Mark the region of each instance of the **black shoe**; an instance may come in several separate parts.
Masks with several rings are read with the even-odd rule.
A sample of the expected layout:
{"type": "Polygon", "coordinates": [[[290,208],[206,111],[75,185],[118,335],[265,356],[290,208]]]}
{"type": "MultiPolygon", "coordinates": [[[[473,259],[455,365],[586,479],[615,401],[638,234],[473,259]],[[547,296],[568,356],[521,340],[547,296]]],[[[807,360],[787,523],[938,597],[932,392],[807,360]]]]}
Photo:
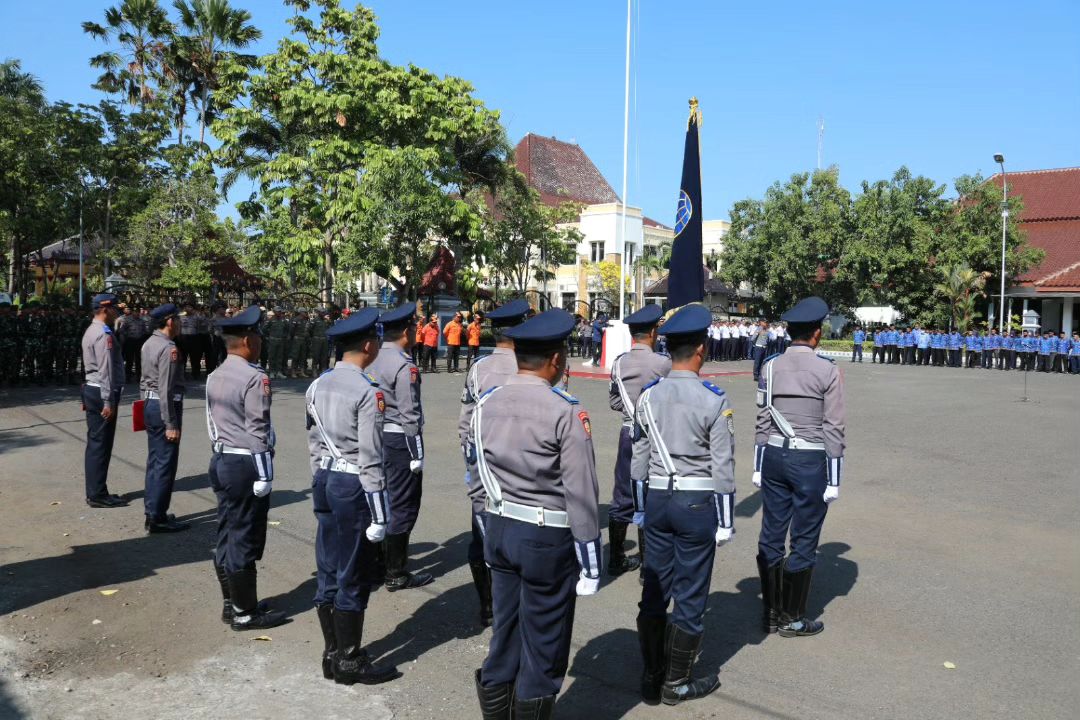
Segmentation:
{"type": "Polygon", "coordinates": [[[385,586],[389,592],[421,587],[433,583],[434,577],[427,573],[410,573],[405,570],[407,560],[409,533],[399,533],[392,535],[387,535],[383,541],[386,566],[385,586]]]}
{"type": "Polygon", "coordinates": [[[692,671],[703,636],[687,633],[678,626],[673,624],[667,627],[667,670],[661,693],[661,700],[666,705],[676,705],[683,702],[704,697],[721,687],[717,674],[691,680],[692,671]]]}
{"type": "Polygon", "coordinates": [[[552,717],[555,705],[556,695],[551,695],[538,698],[524,699],[515,697],[513,701],[512,717],[516,720],[548,720],[552,717]]]}
{"type": "Polygon", "coordinates": [[[148,519],[145,525],[146,532],[152,534],[181,532],[190,528],[190,523],[177,521],[171,518],[164,521],[153,521],[148,519]]]}
{"type": "Polygon", "coordinates": [[[327,603],[316,606],[317,615],[324,640],[324,649],[321,662],[323,676],[327,679],[334,679],[333,662],[337,647],[336,637],[333,620],[333,604],[327,603]]]}
{"type": "Polygon", "coordinates": [[[481,686],[481,669],[477,669],[474,674],[476,691],[482,714],[482,720],[511,720],[511,710],[513,699],[513,687],[510,683],[487,687],[481,686]]]}
{"type": "Polygon", "coordinates": [[[637,623],[640,649],[642,653],[644,666],[641,679],[641,690],[642,700],[648,705],[658,705],[661,701],[661,694],[666,670],[665,645],[666,618],[661,617],[651,617],[638,614],[637,623]]]}
{"type": "Polygon", "coordinates": [[[617,576],[640,569],[641,559],[635,556],[626,556],[624,546],[628,523],[609,519],[609,537],[610,553],[608,567],[608,575],[617,576]]]}
{"type": "Polygon", "coordinates": [[[764,556],[759,553],[757,560],[762,591],[763,606],[762,629],[766,634],[772,634],[778,631],[781,602],[781,594],[783,571],[783,563],[779,562],[769,567],[764,556]]]}
{"type": "Polygon", "coordinates": [[[283,611],[263,610],[258,608],[251,612],[242,614],[234,608],[232,620],[230,626],[234,631],[261,630],[280,626],[290,621],[283,611]]]}
{"type": "Polygon", "coordinates": [[[395,667],[379,667],[372,664],[366,652],[361,649],[364,616],[364,612],[351,612],[335,609],[332,615],[337,650],[334,656],[332,668],[334,680],[337,684],[350,685],[358,683],[372,685],[389,681],[402,676],[395,667]]]}
{"type": "Polygon", "coordinates": [[[86,504],[92,508],[115,508],[128,506],[128,502],[122,498],[114,495],[108,495],[96,498],[86,498],[86,504]]]}
{"type": "Polygon", "coordinates": [[[806,607],[813,570],[813,566],[793,572],[783,569],[782,592],[782,598],[783,602],[778,632],[780,636],[787,638],[809,636],[815,635],[823,631],[824,626],[821,622],[805,619],[806,607]]]}
{"type": "Polygon", "coordinates": [[[232,615],[230,626],[234,631],[240,631],[266,629],[282,625],[290,621],[284,612],[268,610],[257,601],[257,576],[255,568],[252,566],[239,572],[228,574],[228,584],[232,608],[232,615]]]}
{"type": "Polygon", "coordinates": [[[492,600],[490,571],[485,562],[481,560],[469,562],[474,584],[480,601],[480,622],[482,627],[490,627],[493,623],[493,605],[492,600]]]}

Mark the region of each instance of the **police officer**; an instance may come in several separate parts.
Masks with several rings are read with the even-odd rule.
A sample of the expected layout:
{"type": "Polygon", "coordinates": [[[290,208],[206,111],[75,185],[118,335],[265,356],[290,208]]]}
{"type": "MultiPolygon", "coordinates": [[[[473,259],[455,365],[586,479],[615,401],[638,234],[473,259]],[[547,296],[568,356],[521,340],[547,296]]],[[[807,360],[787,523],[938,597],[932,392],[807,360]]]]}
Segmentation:
{"type": "Polygon", "coordinates": [[[233,630],[265,629],[287,622],[285,613],[267,609],[258,602],[256,563],[263,555],[272,482],[275,436],[270,416],[271,398],[270,379],[256,361],[260,356],[262,311],[255,304],[237,315],[219,321],[228,354],[224,362],[206,379],[206,419],[213,452],[209,467],[210,484],[217,498],[217,541],[214,564],[226,605],[222,618],[229,621],[233,630]]]}
{"type": "MultiPolygon", "coordinates": [[[[628,524],[634,520],[633,484],[630,468],[633,446],[633,428],[636,404],[643,388],[658,378],[666,377],[671,369],[670,357],[653,352],[657,336],[657,325],[663,313],[662,308],[656,304],[647,306],[623,319],[632,337],[631,349],[617,357],[612,364],[609,388],[609,404],[611,409],[621,414],[622,424],[620,432],[614,474],[612,501],[609,507],[608,525],[610,549],[608,572],[612,575],[618,575],[638,569],[644,563],[644,555],[628,558],[623,550],[628,524]]],[[[640,518],[636,518],[639,550],[643,550],[645,544],[640,518]]]]}
{"type": "Polygon", "coordinates": [[[812,636],[824,630],[823,624],[805,617],[806,607],[821,529],[829,504],[838,497],[845,445],[845,414],[842,378],[833,362],[815,353],[821,336],[821,321],[830,313],[827,304],[817,296],[801,300],[783,316],[792,328],[793,345],[786,354],[768,361],[758,388],[753,484],[762,490],[763,514],[757,561],[762,584],[764,607],[763,630],[771,633],[778,629],[782,637],[812,636]],[[785,551],[790,530],[790,554],[785,551]]]}
{"type": "Polygon", "coordinates": [[[94,319],[82,336],[82,351],[85,380],[82,390],[82,401],[87,421],[87,439],[84,458],[86,501],[90,507],[107,508],[126,506],[128,501],[107,491],[107,477],[115,434],[117,413],[125,374],[121,347],[113,332],[113,325],[118,317],[117,296],[109,292],[93,296],[92,303],[94,319]]]}
{"type": "Polygon", "coordinates": [[[334,324],[326,333],[343,352],[334,368],[320,376],[307,388],[306,397],[309,450],[314,474],[313,497],[317,523],[316,546],[317,586],[315,601],[324,641],[322,674],[340,684],[378,684],[400,676],[396,669],[373,666],[362,646],[364,620],[371,589],[375,582],[376,544],[384,540],[388,521],[387,495],[383,472],[383,427],[386,397],[373,376],[365,371],[380,353],[376,324],[379,313],[375,308],[365,308],[334,324]]]}
{"type": "Polygon", "coordinates": [[[462,395],[459,417],[459,439],[465,459],[467,487],[472,509],[471,532],[472,536],[468,551],[468,561],[480,603],[480,619],[483,627],[491,626],[493,618],[490,571],[484,559],[484,535],[485,505],[483,489],[475,464],[470,458],[468,440],[472,416],[478,399],[493,388],[505,384],[507,380],[517,374],[517,363],[514,351],[514,341],[505,333],[525,320],[532,309],[524,299],[517,299],[506,303],[488,314],[496,344],[491,354],[479,358],[469,367],[462,395]]]}
{"type": "Polygon", "coordinates": [[[180,331],[179,308],[169,302],[155,308],[149,313],[155,326],[153,333],[141,346],[141,374],[140,389],[144,403],[144,421],[146,429],[148,449],[145,477],[145,529],[150,533],[170,533],[189,529],[189,523],[178,522],[168,513],[178,464],[183,408],[183,369],[175,340],[180,331]]]}
{"type": "Polygon", "coordinates": [[[704,635],[703,622],[716,547],[730,540],[734,532],[734,420],[724,391],[698,376],[705,359],[709,310],[701,305],[689,305],[676,312],[659,330],[667,337],[672,365],[666,379],[656,379],[644,389],[637,404],[632,473],[635,483],[635,505],[644,512],[645,540],[649,557],[637,622],[644,667],[640,689],[645,703],[673,705],[706,696],[721,686],[716,674],[692,680],[692,669],[704,635]]]}
{"type": "Polygon", "coordinates": [[[551,717],[568,663],[576,595],[592,595],[598,588],[602,560],[598,516],[598,491],[589,417],[577,400],[555,385],[564,374],[568,356],[566,339],[574,327],[573,317],[562,309],[551,309],[505,332],[514,341],[518,372],[478,401],[472,417],[469,444],[487,498],[485,557],[491,569],[494,604],[494,629],[488,655],[474,679],[484,719],[526,718],[540,720],[551,717]]]}
{"type": "Polygon", "coordinates": [[[380,316],[384,339],[379,352],[369,369],[385,399],[385,416],[382,428],[383,468],[389,500],[389,520],[383,545],[385,560],[385,586],[390,591],[420,587],[432,583],[433,577],[427,573],[406,572],[409,536],[416,523],[421,503],[424,454],[422,433],[424,421],[421,399],[420,371],[405,351],[415,325],[416,303],[407,303],[380,316]]]}

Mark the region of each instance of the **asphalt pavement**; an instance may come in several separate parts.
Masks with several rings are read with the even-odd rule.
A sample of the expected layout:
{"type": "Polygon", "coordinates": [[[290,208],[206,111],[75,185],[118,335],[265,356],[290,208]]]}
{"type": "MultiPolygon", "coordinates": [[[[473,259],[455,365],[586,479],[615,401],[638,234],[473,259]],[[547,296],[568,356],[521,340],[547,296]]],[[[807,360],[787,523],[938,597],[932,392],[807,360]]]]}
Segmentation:
{"type": "MultiPolygon", "coordinates": [[[[1030,374],[1012,372],[851,364],[840,359],[847,391],[848,447],[842,490],[825,523],[809,609],[827,628],[820,637],[791,639],[762,636],[755,559],[761,497],[750,483],[755,409],[749,362],[708,366],[710,371],[742,373],[711,378],[729,394],[735,412],[738,486],[735,541],[717,551],[700,669],[719,672],[723,687],[709,698],[672,709],[644,707],[637,696],[640,663],[634,624],[640,589],[634,576],[606,580],[598,595],[577,602],[571,666],[555,713],[558,718],[1075,718],[1080,696],[1080,378],[1030,374]]],[[[231,631],[219,621],[220,599],[210,562],[215,504],[205,476],[209,455],[200,383],[190,386],[173,513],[195,524],[186,534],[145,536],[141,527],[145,437],[130,431],[130,391],[121,414],[109,486],[134,500],[128,509],[92,510],[83,503],[82,458],[85,426],[75,387],[0,390],[0,718],[460,718],[479,717],[471,676],[484,658],[490,633],[480,628],[466,556],[470,525],[455,425],[464,374],[423,376],[426,454],[423,507],[413,539],[414,567],[436,575],[434,584],[417,590],[372,595],[365,634],[370,654],[403,670],[403,678],[383,686],[345,688],[320,678],[321,637],[313,608],[314,532],[303,406],[304,381],[276,381],[273,408],[278,444],[267,550],[259,569],[260,593],[293,620],[258,637],[231,631]]],[[[610,499],[619,418],[608,409],[605,381],[574,377],[569,388],[591,414],[602,507],[610,499]]]]}

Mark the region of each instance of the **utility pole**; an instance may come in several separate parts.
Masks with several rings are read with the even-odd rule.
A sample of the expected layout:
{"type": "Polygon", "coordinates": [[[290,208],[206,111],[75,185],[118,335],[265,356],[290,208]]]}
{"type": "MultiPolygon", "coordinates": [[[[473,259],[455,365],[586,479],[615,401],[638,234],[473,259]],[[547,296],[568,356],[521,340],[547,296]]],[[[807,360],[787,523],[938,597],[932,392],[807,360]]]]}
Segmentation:
{"type": "Polygon", "coordinates": [[[825,126],[823,116],[819,116],[817,124],[818,133],[817,134],[817,170],[821,171],[823,162],[823,150],[825,126]]]}

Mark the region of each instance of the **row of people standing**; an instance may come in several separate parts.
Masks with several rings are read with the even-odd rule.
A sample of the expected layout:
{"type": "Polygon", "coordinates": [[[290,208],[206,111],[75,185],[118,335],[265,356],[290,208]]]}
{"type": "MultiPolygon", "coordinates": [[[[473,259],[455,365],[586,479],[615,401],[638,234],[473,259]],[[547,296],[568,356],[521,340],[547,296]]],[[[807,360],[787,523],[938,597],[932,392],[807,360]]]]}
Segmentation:
{"type": "Polygon", "coordinates": [[[1071,337],[1065,333],[1017,331],[1001,334],[995,329],[985,332],[962,332],[920,327],[898,329],[889,326],[870,333],[857,327],[852,336],[852,362],[862,362],[865,343],[872,342],[871,363],[995,369],[1008,371],[1015,369],[1033,371],[1080,374],[1080,332],[1073,332],[1071,337]]]}
{"type": "Polygon", "coordinates": [[[79,339],[90,321],[85,314],[70,306],[62,307],[44,304],[32,300],[16,308],[5,294],[0,296],[0,386],[61,384],[65,385],[78,383],[81,376],[79,339]]]}

